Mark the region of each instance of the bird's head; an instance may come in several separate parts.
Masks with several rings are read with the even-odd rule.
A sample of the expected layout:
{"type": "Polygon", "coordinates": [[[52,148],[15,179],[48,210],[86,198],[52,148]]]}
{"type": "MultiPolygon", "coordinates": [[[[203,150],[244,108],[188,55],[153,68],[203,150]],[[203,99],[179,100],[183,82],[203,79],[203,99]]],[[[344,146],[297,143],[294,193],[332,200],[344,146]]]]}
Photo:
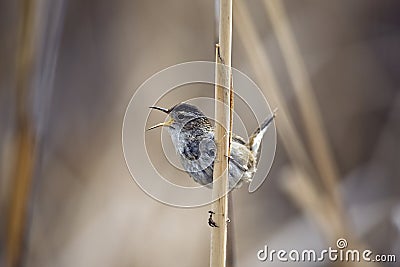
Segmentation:
{"type": "Polygon", "coordinates": [[[181,103],[169,109],[167,109],[155,106],[150,107],[150,108],[158,110],[168,114],[168,116],[165,122],[159,123],[147,129],[148,130],[154,129],[160,127],[168,127],[170,131],[179,131],[183,128],[189,123],[195,121],[207,121],[208,125],[209,122],[205,115],[195,106],[185,103],[181,103]]]}

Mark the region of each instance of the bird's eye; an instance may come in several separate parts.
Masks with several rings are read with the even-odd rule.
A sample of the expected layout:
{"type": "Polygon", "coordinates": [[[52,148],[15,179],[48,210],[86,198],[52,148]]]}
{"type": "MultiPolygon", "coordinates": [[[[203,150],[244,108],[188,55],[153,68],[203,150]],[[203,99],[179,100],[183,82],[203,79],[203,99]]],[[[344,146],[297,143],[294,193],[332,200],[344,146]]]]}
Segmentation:
{"type": "Polygon", "coordinates": [[[184,115],[180,114],[177,116],[179,120],[182,120],[184,117],[184,115]]]}

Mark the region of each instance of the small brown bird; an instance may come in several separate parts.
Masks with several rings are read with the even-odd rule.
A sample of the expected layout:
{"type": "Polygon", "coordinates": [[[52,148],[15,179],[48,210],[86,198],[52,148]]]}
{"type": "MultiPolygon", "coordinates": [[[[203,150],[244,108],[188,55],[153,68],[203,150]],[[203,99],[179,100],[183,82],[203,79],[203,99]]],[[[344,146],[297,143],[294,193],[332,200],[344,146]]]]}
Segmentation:
{"type": "MultiPolygon", "coordinates": [[[[216,147],[214,139],[214,129],[209,119],[195,106],[184,103],[181,103],[169,109],[154,106],[149,108],[160,110],[168,115],[168,120],[149,128],[148,130],[163,126],[167,127],[176,151],[179,156],[182,166],[194,181],[210,188],[212,187],[214,161],[216,154],[216,147]]],[[[232,135],[231,152],[229,158],[229,188],[237,188],[241,186],[243,182],[250,182],[256,171],[257,161],[259,157],[259,152],[263,136],[275,118],[275,110],[274,113],[263,122],[260,127],[256,129],[247,142],[241,137],[234,134],[232,135]]]]}

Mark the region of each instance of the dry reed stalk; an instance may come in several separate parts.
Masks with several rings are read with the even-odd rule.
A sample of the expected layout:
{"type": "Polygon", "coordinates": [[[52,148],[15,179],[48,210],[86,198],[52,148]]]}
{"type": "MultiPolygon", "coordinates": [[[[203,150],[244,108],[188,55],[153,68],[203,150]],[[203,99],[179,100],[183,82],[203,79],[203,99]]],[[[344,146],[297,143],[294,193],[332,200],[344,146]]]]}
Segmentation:
{"type": "MultiPolygon", "coordinates": [[[[340,198],[336,190],[336,186],[339,180],[336,164],[333,159],[321,118],[319,109],[306,68],[304,61],[301,55],[289,22],[289,20],[281,0],[264,0],[264,5],[270,19],[284,58],[294,90],[296,98],[305,127],[308,140],[311,147],[311,152],[313,157],[314,165],[318,171],[325,189],[332,201],[328,201],[325,196],[321,196],[315,200],[322,199],[326,206],[322,210],[333,211],[328,214],[334,214],[329,221],[334,230],[332,232],[338,235],[342,234],[345,228],[344,216],[342,213],[342,208],[340,198]],[[330,207],[335,204],[334,208],[330,207]]],[[[314,191],[318,191],[317,187],[314,191]]]]}
{"type": "MultiPolygon", "coordinates": [[[[261,40],[256,32],[247,8],[241,0],[235,0],[235,20],[241,22],[234,26],[238,31],[239,38],[241,39],[254,70],[256,77],[268,98],[271,102],[273,106],[278,106],[280,110],[278,133],[293,165],[294,175],[288,175],[284,181],[285,188],[294,201],[302,208],[305,213],[313,217],[330,242],[336,242],[335,238],[346,234],[354,248],[361,248],[366,247],[354,237],[350,235],[344,220],[344,215],[332,195],[324,196],[315,180],[317,173],[295,128],[284,99],[281,93],[277,82],[272,70],[271,64],[265,51],[261,40]]],[[[325,184],[328,190],[333,190],[333,186],[336,181],[334,164],[327,168],[332,168],[331,178],[325,178],[325,184]]],[[[328,163],[324,162],[323,166],[318,166],[319,171],[325,169],[328,163]]],[[[303,109],[304,115],[308,115],[309,109],[303,109]]],[[[359,266],[359,263],[353,262],[351,266],[359,266]]],[[[299,99],[304,102],[304,97],[299,99]]],[[[318,160],[316,164],[322,164],[318,160]]],[[[328,153],[328,150],[321,153],[328,153]]],[[[300,75],[296,71],[295,75],[300,75]]],[[[323,160],[328,160],[328,156],[323,160]]],[[[317,142],[325,142],[320,140],[317,142]]]]}
{"type": "Polygon", "coordinates": [[[235,4],[234,13],[237,23],[235,27],[238,33],[239,39],[241,39],[246,52],[252,66],[257,79],[267,98],[273,107],[279,107],[278,133],[292,163],[303,172],[309,174],[314,174],[315,171],[298,134],[296,130],[287,105],[279,87],[272,69],[271,64],[260,39],[250,18],[249,12],[244,4],[241,0],[237,0],[233,3],[235,4]]]}
{"type": "Polygon", "coordinates": [[[227,243],[228,198],[228,156],[230,151],[232,115],[232,104],[231,99],[232,95],[231,80],[231,60],[232,38],[232,0],[220,0],[219,45],[216,46],[216,59],[215,116],[217,122],[215,126],[215,137],[217,148],[216,158],[214,164],[214,170],[213,177],[214,181],[221,180],[213,184],[213,199],[217,199],[212,205],[212,210],[215,214],[214,219],[218,226],[211,229],[210,264],[211,267],[226,267],[227,243]]]}
{"type": "Polygon", "coordinates": [[[29,234],[29,225],[32,205],[33,193],[32,186],[35,174],[39,174],[42,156],[43,134],[48,118],[56,66],[59,45],[61,37],[65,4],[65,0],[47,0],[39,2],[32,0],[20,0],[21,16],[19,31],[19,42],[16,57],[16,120],[15,148],[16,153],[13,169],[13,180],[9,210],[6,256],[7,266],[11,267],[23,265],[25,237],[29,234]],[[35,120],[32,118],[35,111],[35,120]]]}
{"type": "Polygon", "coordinates": [[[6,257],[6,263],[8,267],[12,267],[20,265],[26,223],[27,204],[31,187],[32,178],[34,170],[34,161],[36,138],[31,118],[28,107],[28,93],[31,85],[34,65],[35,49],[35,13],[36,1],[32,0],[25,0],[21,2],[21,19],[19,31],[19,44],[17,50],[16,73],[16,124],[15,143],[16,157],[12,177],[13,177],[8,222],[6,257]]]}
{"type": "MultiPolygon", "coordinates": [[[[295,128],[288,109],[272,69],[271,64],[260,39],[250,18],[249,12],[247,8],[241,0],[235,0],[235,16],[240,23],[234,26],[238,31],[239,37],[242,41],[251,63],[257,78],[267,97],[271,102],[273,106],[278,106],[280,110],[278,125],[279,130],[278,133],[281,137],[282,142],[295,169],[298,170],[306,181],[307,190],[317,197],[311,199],[312,201],[319,201],[318,194],[320,190],[315,178],[317,173],[295,128]]],[[[335,228],[320,224],[321,229],[332,229],[328,232],[324,232],[331,242],[332,236],[337,235],[339,231],[343,234],[345,226],[342,219],[341,213],[336,208],[333,216],[340,215],[340,219],[338,218],[331,221],[340,222],[342,225],[335,228]]],[[[324,205],[324,209],[314,209],[309,205],[300,205],[301,208],[308,208],[304,210],[307,214],[312,213],[320,213],[324,214],[327,210],[324,205]]],[[[296,201],[305,196],[298,190],[292,190],[289,188],[287,192],[292,193],[291,197],[296,201]]],[[[295,180],[291,185],[298,184],[295,180]]],[[[319,224],[323,220],[317,220],[319,224]]],[[[318,218],[317,214],[313,217],[318,218]]]]}
{"type": "Polygon", "coordinates": [[[317,101],[315,97],[309,76],[307,72],[305,64],[298,47],[297,43],[290,25],[288,17],[283,4],[281,0],[264,0],[263,2],[271,22],[285,61],[300,110],[301,115],[303,120],[314,161],[326,190],[332,197],[336,205],[340,206],[340,199],[336,192],[335,188],[338,181],[338,171],[326,136],[326,132],[324,128],[317,101]]]}

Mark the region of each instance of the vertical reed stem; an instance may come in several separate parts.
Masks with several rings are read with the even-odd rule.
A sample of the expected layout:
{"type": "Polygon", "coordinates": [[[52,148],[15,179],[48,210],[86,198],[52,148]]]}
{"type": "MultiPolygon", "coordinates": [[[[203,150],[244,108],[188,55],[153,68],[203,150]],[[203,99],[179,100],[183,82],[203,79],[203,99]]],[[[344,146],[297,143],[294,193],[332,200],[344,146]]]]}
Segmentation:
{"type": "Polygon", "coordinates": [[[226,267],[226,262],[228,206],[228,178],[229,174],[228,169],[228,156],[230,152],[232,114],[232,104],[231,100],[232,94],[231,60],[232,38],[232,0],[220,0],[219,42],[216,48],[216,76],[215,97],[216,101],[215,108],[215,116],[216,120],[215,131],[215,139],[217,147],[216,158],[214,164],[214,170],[213,177],[215,182],[213,186],[213,199],[217,199],[212,205],[212,209],[215,214],[214,219],[218,227],[212,228],[211,235],[210,267],[226,267]]]}

